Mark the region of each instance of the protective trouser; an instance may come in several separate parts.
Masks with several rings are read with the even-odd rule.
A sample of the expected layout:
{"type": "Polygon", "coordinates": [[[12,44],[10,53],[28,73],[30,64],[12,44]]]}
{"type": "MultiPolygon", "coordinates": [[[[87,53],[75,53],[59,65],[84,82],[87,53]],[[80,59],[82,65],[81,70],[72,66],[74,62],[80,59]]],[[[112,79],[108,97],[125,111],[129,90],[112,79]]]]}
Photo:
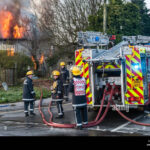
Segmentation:
{"type": "Polygon", "coordinates": [[[64,85],[63,88],[64,86],[64,98],[67,99],[68,99],[68,85],[64,85]]]}
{"type": "Polygon", "coordinates": [[[64,114],[62,105],[62,101],[57,101],[56,104],[57,104],[58,116],[63,116],[64,114]]]}
{"type": "Polygon", "coordinates": [[[87,106],[75,106],[77,107],[73,107],[75,114],[76,127],[77,126],[82,126],[82,121],[83,123],[83,124],[87,124],[88,122],[87,110],[87,106]]]}
{"type": "Polygon", "coordinates": [[[24,101],[24,112],[27,113],[28,113],[28,108],[30,104],[30,106],[29,111],[31,112],[29,113],[34,112],[34,101],[24,101]]]}

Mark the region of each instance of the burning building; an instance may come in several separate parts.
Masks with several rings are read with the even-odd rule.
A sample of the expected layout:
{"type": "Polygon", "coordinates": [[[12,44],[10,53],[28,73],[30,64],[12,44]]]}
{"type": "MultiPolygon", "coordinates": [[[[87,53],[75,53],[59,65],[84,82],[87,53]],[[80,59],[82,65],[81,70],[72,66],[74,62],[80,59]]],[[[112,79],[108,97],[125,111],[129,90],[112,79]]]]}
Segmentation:
{"type": "Polygon", "coordinates": [[[18,0],[6,0],[5,2],[3,1],[0,2],[0,50],[6,50],[8,51],[8,55],[14,55],[15,52],[23,52],[27,53],[28,56],[29,54],[25,45],[26,44],[21,44],[27,42],[27,37],[29,21],[29,18],[22,15],[21,10],[22,6],[20,1],[18,0]]]}
{"type": "Polygon", "coordinates": [[[7,51],[7,55],[10,56],[14,56],[16,52],[18,53],[22,53],[30,57],[34,64],[34,69],[40,68],[44,68],[40,66],[46,66],[45,60],[44,56],[48,56],[48,54],[50,50],[51,45],[49,41],[49,38],[44,38],[39,40],[39,37],[42,38],[38,35],[40,34],[38,29],[37,28],[36,20],[36,16],[33,15],[32,11],[28,11],[30,6],[30,0],[6,0],[4,1],[0,1],[0,50],[7,51]],[[37,61],[38,62],[40,63],[38,65],[37,61]]]}
{"type": "Polygon", "coordinates": [[[24,32],[25,34],[26,28],[23,26],[19,25],[18,21],[16,21],[16,19],[14,15],[14,14],[9,11],[5,10],[1,10],[0,13],[0,34],[1,38],[8,39],[12,39],[12,38],[16,39],[20,39],[24,37],[24,32]]]}

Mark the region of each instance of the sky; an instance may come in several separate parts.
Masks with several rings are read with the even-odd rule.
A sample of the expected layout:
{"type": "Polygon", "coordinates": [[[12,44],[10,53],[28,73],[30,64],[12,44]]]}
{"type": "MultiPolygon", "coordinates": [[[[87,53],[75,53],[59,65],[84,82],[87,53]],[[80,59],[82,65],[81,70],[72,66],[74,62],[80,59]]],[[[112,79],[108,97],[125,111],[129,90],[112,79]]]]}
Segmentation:
{"type": "Polygon", "coordinates": [[[146,4],[147,4],[147,8],[149,8],[150,10],[150,0],[145,0],[146,4]]]}

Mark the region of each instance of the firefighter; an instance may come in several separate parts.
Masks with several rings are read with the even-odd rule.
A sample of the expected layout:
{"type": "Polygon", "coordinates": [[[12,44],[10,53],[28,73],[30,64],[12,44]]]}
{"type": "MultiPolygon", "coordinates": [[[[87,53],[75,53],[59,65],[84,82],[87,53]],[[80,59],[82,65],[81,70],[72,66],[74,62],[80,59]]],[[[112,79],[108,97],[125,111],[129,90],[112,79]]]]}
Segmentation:
{"type": "Polygon", "coordinates": [[[68,93],[69,79],[69,71],[66,69],[65,64],[66,66],[65,62],[61,62],[60,64],[61,70],[60,68],[61,78],[63,83],[64,93],[64,98],[67,102],[68,100],[68,93]]]}
{"type": "Polygon", "coordinates": [[[70,91],[73,95],[73,99],[72,104],[75,115],[76,125],[77,129],[82,129],[82,122],[83,120],[83,124],[87,124],[88,122],[87,106],[86,99],[86,82],[85,78],[81,77],[81,73],[80,69],[76,66],[75,65],[72,69],[73,78],[70,83],[69,88],[69,93],[70,91]]]}
{"type": "Polygon", "coordinates": [[[58,116],[56,117],[57,119],[62,118],[64,117],[63,106],[62,108],[63,94],[63,84],[61,80],[60,79],[60,72],[56,70],[55,69],[52,73],[54,80],[52,88],[51,86],[52,100],[56,101],[58,112],[58,116]]]}
{"type": "Polygon", "coordinates": [[[29,108],[30,114],[31,115],[35,116],[33,115],[35,115],[34,110],[35,94],[35,92],[33,88],[32,78],[33,74],[33,71],[28,71],[26,74],[26,79],[24,80],[23,87],[23,99],[22,99],[24,102],[24,108],[25,116],[28,117],[29,115],[28,110],[29,104],[30,106],[30,110],[29,108]]]}

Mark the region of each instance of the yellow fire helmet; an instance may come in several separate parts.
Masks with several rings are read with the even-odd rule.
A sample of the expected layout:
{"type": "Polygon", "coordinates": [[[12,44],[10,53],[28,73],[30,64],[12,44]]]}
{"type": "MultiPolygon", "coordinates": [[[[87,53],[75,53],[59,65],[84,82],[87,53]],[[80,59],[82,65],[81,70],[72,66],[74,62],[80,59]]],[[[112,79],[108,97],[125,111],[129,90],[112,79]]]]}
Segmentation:
{"type": "Polygon", "coordinates": [[[75,66],[72,68],[72,74],[76,76],[79,75],[81,75],[81,71],[80,71],[79,67],[75,66]]]}
{"type": "Polygon", "coordinates": [[[66,65],[65,62],[60,62],[60,66],[65,66],[66,65]]]}
{"type": "Polygon", "coordinates": [[[28,76],[29,75],[33,75],[33,71],[29,71],[25,74],[28,76]]]}
{"type": "Polygon", "coordinates": [[[60,74],[60,72],[56,70],[55,69],[52,73],[53,76],[59,76],[60,74]]]}

